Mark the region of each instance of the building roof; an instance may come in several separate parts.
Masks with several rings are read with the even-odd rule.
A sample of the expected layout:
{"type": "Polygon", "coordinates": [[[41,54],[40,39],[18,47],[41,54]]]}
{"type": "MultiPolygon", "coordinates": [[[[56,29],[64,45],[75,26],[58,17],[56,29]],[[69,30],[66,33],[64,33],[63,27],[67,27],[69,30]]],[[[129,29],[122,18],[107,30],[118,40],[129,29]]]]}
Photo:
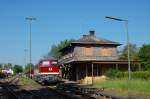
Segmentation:
{"type": "Polygon", "coordinates": [[[122,45],[118,43],[113,41],[107,40],[102,38],[96,37],[95,32],[96,31],[89,31],[89,35],[84,35],[79,39],[72,42],[72,44],[78,43],[79,44],[101,44],[99,45],[103,44],[102,45],[106,44],[107,46],[107,44],[112,45],[116,45],[117,46],[122,45]]]}
{"type": "Polygon", "coordinates": [[[76,40],[73,40],[70,45],[67,46],[60,50],[61,51],[62,51],[70,47],[75,44],[79,44],[82,45],[80,44],[85,45],[107,45],[111,46],[109,45],[117,46],[122,45],[120,43],[108,40],[102,38],[96,37],[95,32],[96,31],[89,31],[89,35],[83,35],[80,39],[76,40]]]}

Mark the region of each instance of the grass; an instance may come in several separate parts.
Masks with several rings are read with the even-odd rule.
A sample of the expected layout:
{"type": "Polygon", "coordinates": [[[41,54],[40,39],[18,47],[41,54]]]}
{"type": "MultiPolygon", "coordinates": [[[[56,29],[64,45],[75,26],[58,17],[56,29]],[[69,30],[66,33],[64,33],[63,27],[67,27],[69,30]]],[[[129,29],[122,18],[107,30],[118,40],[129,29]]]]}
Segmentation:
{"type": "Polygon", "coordinates": [[[31,87],[29,88],[36,87],[40,87],[41,85],[29,78],[27,78],[23,76],[22,76],[19,82],[19,86],[20,85],[23,87],[31,87]]]}
{"type": "Polygon", "coordinates": [[[136,95],[149,95],[150,97],[150,80],[135,79],[131,79],[130,81],[127,79],[105,79],[107,80],[103,80],[97,81],[94,85],[94,87],[104,87],[109,90],[123,93],[127,95],[127,94],[136,95]]]}

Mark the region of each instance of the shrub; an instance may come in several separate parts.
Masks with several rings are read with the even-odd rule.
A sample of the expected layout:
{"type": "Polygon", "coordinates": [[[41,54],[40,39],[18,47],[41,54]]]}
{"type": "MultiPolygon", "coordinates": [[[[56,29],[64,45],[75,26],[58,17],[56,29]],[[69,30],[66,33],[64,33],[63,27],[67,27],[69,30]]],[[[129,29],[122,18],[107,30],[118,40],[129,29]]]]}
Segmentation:
{"type": "MultiPolygon", "coordinates": [[[[150,71],[137,71],[135,72],[131,72],[131,78],[140,79],[147,79],[145,80],[150,79],[150,71]]],[[[118,72],[116,77],[119,78],[128,78],[128,72],[118,72]]]]}
{"type": "Polygon", "coordinates": [[[115,69],[110,69],[106,72],[106,76],[112,78],[116,78],[118,74],[119,71],[115,69]]]}

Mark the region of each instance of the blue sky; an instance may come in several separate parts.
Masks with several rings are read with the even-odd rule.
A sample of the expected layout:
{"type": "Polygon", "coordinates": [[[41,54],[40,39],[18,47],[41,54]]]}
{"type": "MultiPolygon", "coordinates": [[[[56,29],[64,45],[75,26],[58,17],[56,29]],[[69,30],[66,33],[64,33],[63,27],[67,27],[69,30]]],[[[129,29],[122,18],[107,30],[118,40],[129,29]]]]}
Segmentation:
{"type": "MultiPolygon", "coordinates": [[[[119,18],[128,19],[129,21],[129,30],[130,42],[136,44],[140,46],[143,44],[150,44],[150,0],[0,0],[0,63],[7,63],[9,62],[15,64],[19,64],[24,65],[25,61],[24,62],[25,54],[24,49],[29,49],[29,25],[25,18],[25,17],[30,16],[34,16],[37,20],[32,22],[32,60],[34,64],[38,62],[38,60],[48,52],[53,44],[56,44],[65,39],[70,39],[72,38],[77,39],[84,34],[88,33],[89,30],[95,30],[97,36],[124,44],[126,43],[126,37],[124,23],[105,19],[105,16],[114,16],[119,18]]],[[[29,50],[27,53],[27,62],[29,62],[29,50]]]]}

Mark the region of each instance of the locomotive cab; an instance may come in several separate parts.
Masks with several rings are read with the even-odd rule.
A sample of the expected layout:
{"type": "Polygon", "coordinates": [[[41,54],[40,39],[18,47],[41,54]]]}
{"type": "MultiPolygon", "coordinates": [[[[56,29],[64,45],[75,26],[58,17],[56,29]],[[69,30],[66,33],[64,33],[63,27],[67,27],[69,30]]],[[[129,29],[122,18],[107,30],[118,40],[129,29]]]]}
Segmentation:
{"type": "Polygon", "coordinates": [[[57,60],[45,59],[47,60],[41,60],[38,65],[38,76],[34,77],[37,79],[35,80],[43,84],[47,83],[51,83],[58,82],[61,80],[60,75],[60,66],[59,68],[57,60]]]}

